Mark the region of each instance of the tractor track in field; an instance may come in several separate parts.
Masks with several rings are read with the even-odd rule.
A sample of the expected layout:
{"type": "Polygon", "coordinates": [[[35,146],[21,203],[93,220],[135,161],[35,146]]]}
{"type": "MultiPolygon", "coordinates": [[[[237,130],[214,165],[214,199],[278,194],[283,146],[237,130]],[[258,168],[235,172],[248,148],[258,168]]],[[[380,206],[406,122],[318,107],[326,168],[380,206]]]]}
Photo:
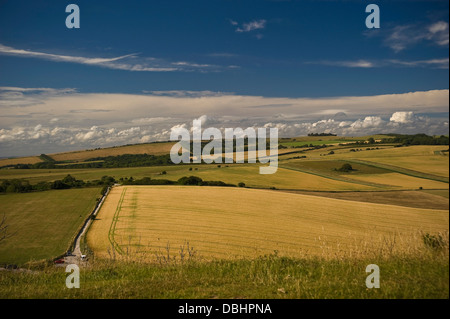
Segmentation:
{"type": "Polygon", "coordinates": [[[123,253],[122,249],[119,244],[115,241],[114,234],[116,226],[122,206],[126,193],[127,188],[125,187],[122,191],[116,210],[113,217],[113,220],[110,227],[108,234],[108,238],[112,246],[115,250],[121,254],[123,253]]]}

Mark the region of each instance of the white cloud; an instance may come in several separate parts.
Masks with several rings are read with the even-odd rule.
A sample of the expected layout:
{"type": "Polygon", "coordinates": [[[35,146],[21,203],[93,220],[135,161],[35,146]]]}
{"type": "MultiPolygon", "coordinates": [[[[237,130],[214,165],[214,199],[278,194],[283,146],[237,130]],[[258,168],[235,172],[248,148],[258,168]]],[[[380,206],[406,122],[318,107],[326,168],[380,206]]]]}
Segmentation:
{"type": "Polygon", "coordinates": [[[442,21],[438,21],[428,27],[429,34],[428,35],[428,39],[430,39],[434,41],[439,45],[444,46],[449,44],[449,23],[442,21]]]}
{"type": "MultiPolygon", "coordinates": [[[[231,25],[235,26],[236,27],[235,32],[240,33],[244,33],[251,32],[257,30],[261,30],[265,28],[266,26],[267,20],[263,19],[258,19],[260,20],[255,20],[248,22],[244,23],[240,26],[239,27],[239,23],[233,20],[230,20],[231,25]]],[[[264,36],[260,33],[258,33],[255,35],[257,39],[260,39],[264,36]]]]}
{"type": "Polygon", "coordinates": [[[200,91],[182,90],[176,90],[154,91],[148,91],[144,90],[143,93],[149,94],[157,96],[183,97],[213,97],[213,96],[217,97],[227,95],[232,95],[235,93],[231,92],[218,92],[207,90],[200,91]]]}
{"type": "Polygon", "coordinates": [[[389,60],[387,61],[391,64],[395,64],[409,67],[428,67],[443,69],[448,69],[449,67],[449,58],[441,58],[443,59],[438,59],[420,60],[412,61],[396,60],[398,59],[389,60]]]}
{"type": "Polygon", "coordinates": [[[425,25],[420,23],[407,25],[400,25],[386,31],[380,34],[387,34],[384,43],[396,52],[399,52],[416,45],[424,41],[428,41],[438,46],[448,46],[449,42],[449,24],[444,21],[440,21],[427,25],[425,25]]]}
{"type": "Polygon", "coordinates": [[[206,72],[209,70],[217,71],[227,67],[226,66],[222,67],[222,66],[182,61],[178,62],[171,62],[167,60],[150,57],[140,57],[136,54],[129,54],[121,56],[108,58],[98,57],[88,57],[54,54],[28,50],[18,49],[0,44],[0,54],[26,58],[35,58],[59,62],[66,62],[82,64],[102,67],[112,69],[139,72],[162,72],[185,71],[195,71],[206,72]]]}
{"type": "Polygon", "coordinates": [[[364,118],[364,120],[359,119],[351,124],[350,127],[354,129],[359,129],[376,128],[380,127],[384,122],[381,118],[382,117],[374,116],[369,116],[364,118]]]}
{"type": "Polygon", "coordinates": [[[414,112],[396,112],[391,116],[390,120],[391,122],[400,123],[412,123],[415,119],[415,117],[414,112]]]}
{"type": "Polygon", "coordinates": [[[334,66],[342,67],[359,68],[372,68],[376,66],[377,65],[373,62],[365,60],[345,61],[328,61],[324,60],[326,61],[305,62],[305,64],[316,64],[334,66]]]}
{"type": "Polygon", "coordinates": [[[418,60],[413,60],[411,61],[395,59],[383,60],[372,60],[370,61],[366,60],[344,61],[321,61],[305,62],[305,64],[311,64],[326,65],[338,67],[361,68],[372,68],[391,67],[395,66],[412,67],[427,67],[443,69],[449,69],[449,58],[436,58],[438,59],[418,60]]]}

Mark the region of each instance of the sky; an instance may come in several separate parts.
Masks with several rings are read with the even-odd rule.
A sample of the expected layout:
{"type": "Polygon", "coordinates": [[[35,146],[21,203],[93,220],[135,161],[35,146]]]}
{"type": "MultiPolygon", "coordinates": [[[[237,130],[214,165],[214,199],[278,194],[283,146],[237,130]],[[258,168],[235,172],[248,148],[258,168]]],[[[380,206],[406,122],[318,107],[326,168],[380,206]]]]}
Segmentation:
{"type": "Polygon", "coordinates": [[[191,127],[193,119],[201,119],[203,127],[277,127],[281,136],[295,136],[325,132],[348,136],[357,136],[381,133],[405,133],[448,134],[449,104],[449,1],[389,0],[300,0],[276,0],[110,1],[96,0],[48,1],[0,0],[0,157],[23,156],[100,147],[168,140],[172,128],[191,127]],[[80,28],[66,28],[66,5],[77,4],[80,10],[80,28]],[[380,28],[366,28],[367,4],[378,4],[380,11],[380,28]]]}

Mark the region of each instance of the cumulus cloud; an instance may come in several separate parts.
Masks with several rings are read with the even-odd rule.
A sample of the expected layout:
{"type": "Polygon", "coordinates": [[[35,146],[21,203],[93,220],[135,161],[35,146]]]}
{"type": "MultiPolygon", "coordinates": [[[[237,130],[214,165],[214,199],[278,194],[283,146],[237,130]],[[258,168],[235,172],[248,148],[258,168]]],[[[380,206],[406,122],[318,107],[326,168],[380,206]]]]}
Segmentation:
{"type": "MultiPolygon", "coordinates": [[[[38,154],[45,152],[53,152],[78,149],[87,149],[91,148],[169,140],[171,131],[178,133],[185,129],[192,130],[192,120],[185,120],[184,122],[173,125],[163,123],[153,126],[134,126],[126,128],[96,126],[86,127],[64,127],[38,124],[32,127],[15,127],[8,129],[0,128],[0,149],[3,153],[5,149],[16,149],[17,155],[31,155],[30,150],[38,154]],[[20,154],[21,147],[27,153],[20,154]]],[[[280,137],[287,136],[300,136],[312,133],[332,133],[344,136],[353,136],[383,133],[399,133],[406,134],[411,133],[444,134],[448,131],[448,119],[436,118],[431,118],[424,116],[418,116],[411,112],[395,112],[388,117],[368,116],[354,120],[337,120],[332,118],[313,121],[306,121],[302,122],[295,120],[282,122],[276,120],[268,121],[264,118],[230,122],[227,118],[217,117],[210,123],[207,114],[196,118],[202,122],[202,129],[209,127],[215,127],[224,132],[225,127],[240,128],[254,127],[278,128],[280,137]]]]}
{"type": "Polygon", "coordinates": [[[327,98],[272,98],[257,96],[245,96],[215,92],[197,92],[170,94],[82,94],[73,89],[55,90],[48,89],[0,87],[0,156],[27,155],[155,141],[169,140],[171,129],[191,129],[193,119],[200,119],[203,128],[214,127],[219,129],[241,127],[278,127],[281,136],[296,136],[326,132],[349,136],[391,132],[439,134],[448,133],[448,114],[448,102],[449,94],[448,90],[440,90],[371,96],[354,96],[327,98]],[[427,114],[436,114],[436,116],[424,116],[427,114]]]}
{"type": "Polygon", "coordinates": [[[410,123],[414,122],[415,118],[414,112],[396,112],[391,116],[390,121],[396,123],[410,123]]]}
{"type": "Polygon", "coordinates": [[[350,127],[357,129],[377,128],[381,127],[381,125],[385,122],[380,118],[382,117],[373,116],[370,116],[366,117],[362,120],[359,119],[351,124],[350,127]]]}

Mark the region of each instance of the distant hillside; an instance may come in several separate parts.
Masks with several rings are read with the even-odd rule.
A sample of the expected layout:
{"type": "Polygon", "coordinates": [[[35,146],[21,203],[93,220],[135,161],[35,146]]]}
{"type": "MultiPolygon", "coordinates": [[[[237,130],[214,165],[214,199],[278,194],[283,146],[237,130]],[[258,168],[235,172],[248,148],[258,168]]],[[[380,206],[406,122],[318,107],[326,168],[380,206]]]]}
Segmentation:
{"type": "MultiPolygon", "coordinates": [[[[138,154],[161,155],[169,154],[171,148],[175,142],[156,142],[154,143],[138,144],[104,148],[58,153],[44,155],[49,157],[55,161],[77,162],[84,161],[93,158],[122,155],[127,154],[138,154]]],[[[0,159],[0,167],[4,166],[22,164],[34,164],[44,161],[41,154],[40,156],[24,157],[9,159],[0,159]]]]}
{"type": "MultiPolygon", "coordinates": [[[[38,156],[34,156],[4,159],[0,159],[0,167],[11,166],[22,164],[34,164],[44,162],[73,163],[84,162],[88,160],[96,161],[108,157],[119,156],[127,154],[132,155],[144,154],[156,156],[168,155],[172,147],[176,142],[158,142],[110,147],[50,154],[41,154],[38,156]]],[[[347,137],[322,135],[316,136],[305,136],[289,138],[280,138],[279,142],[284,148],[289,147],[289,148],[306,144],[320,145],[325,144],[353,143],[358,141],[363,142],[372,138],[377,142],[394,144],[415,145],[448,145],[448,136],[428,136],[424,134],[409,135],[391,134],[385,134],[383,135],[373,135],[358,137],[347,137]]],[[[290,150],[280,150],[280,154],[290,150]]]]}

